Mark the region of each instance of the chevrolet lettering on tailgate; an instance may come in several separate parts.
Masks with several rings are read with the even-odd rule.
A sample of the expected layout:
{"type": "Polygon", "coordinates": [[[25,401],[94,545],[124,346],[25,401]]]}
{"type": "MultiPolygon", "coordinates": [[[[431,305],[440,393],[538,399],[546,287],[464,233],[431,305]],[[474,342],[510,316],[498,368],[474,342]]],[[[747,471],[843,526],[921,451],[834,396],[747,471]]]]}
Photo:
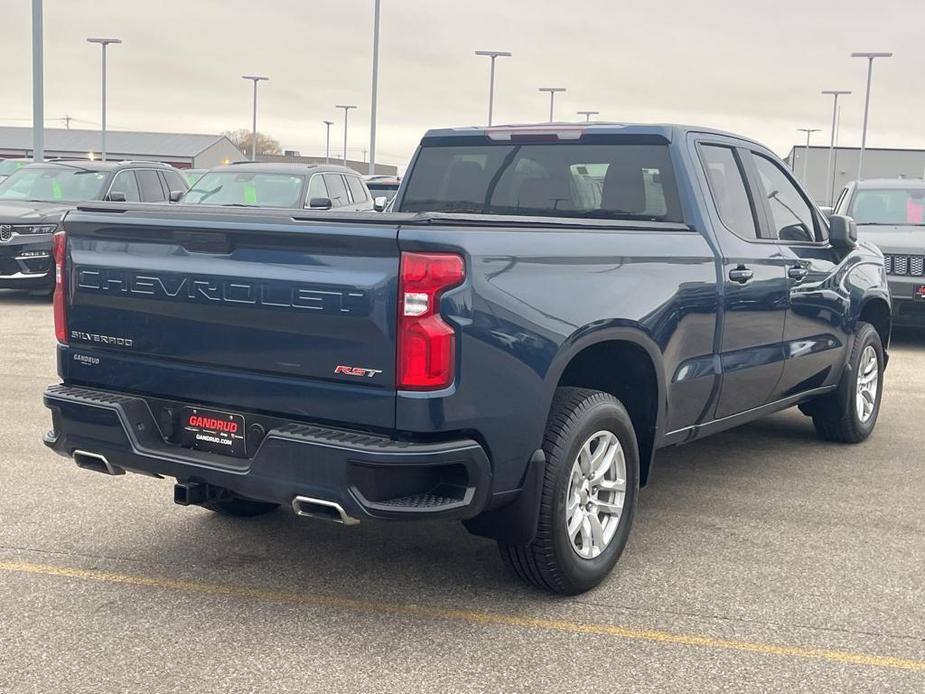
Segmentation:
{"type": "Polygon", "coordinates": [[[170,273],[156,274],[90,267],[77,268],[77,286],[80,291],[85,291],[194,302],[209,302],[303,309],[342,314],[361,314],[369,309],[365,292],[353,289],[344,291],[328,288],[321,289],[303,285],[293,285],[281,282],[218,278],[203,278],[170,273]]]}

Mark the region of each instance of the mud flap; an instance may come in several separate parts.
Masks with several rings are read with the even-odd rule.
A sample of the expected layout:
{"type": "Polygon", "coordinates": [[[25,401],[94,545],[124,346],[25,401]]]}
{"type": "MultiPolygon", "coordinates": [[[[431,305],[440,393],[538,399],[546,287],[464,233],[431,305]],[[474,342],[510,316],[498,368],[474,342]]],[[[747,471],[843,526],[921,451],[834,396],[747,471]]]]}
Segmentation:
{"type": "Polygon", "coordinates": [[[526,545],[533,541],[537,530],[540,501],[546,464],[545,454],[541,449],[533,453],[528,463],[519,495],[514,501],[500,508],[483,513],[478,516],[462,521],[469,532],[475,535],[492,539],[508,544],[521,546],[526,545]]]}

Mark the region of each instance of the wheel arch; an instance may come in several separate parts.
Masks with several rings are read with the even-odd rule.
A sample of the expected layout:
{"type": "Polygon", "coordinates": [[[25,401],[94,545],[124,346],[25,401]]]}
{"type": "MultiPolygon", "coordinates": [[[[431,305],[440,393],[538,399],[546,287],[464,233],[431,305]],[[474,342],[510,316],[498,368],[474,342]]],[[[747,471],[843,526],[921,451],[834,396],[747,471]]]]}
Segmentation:
{"type": "Polygon", "coordinates": [[[552,395],[557,387],[570,386],[589,388],[609,393],[620,400],[627,409],[635,429],[640,456],[640,486],[646,484],[654,455],[662,434],[667,404],[667,392],[661,351],[653,340],[639,327],[609,326],[590,330],[577,331],[560,351],[549,372],[550,395],[547,410],[552,406],[552,395]]]}
{"type": "Polygon", "coordinates": [[[861,303],[857,318],[858,321],[867,322],[874,326],[881,340],[885,352],[889,348],[892,326],[892,317],[890,305],[888,300],[878,295],[872,295],[865,298],[861,303]]]}

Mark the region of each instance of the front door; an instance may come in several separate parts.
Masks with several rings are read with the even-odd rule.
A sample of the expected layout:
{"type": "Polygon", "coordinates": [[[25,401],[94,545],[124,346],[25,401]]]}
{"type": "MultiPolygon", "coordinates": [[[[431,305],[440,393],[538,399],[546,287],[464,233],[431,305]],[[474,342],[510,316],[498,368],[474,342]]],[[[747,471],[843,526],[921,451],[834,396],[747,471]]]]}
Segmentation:
{"type": "Polygon", "coordinates": [[[844,328],[849,307],[849,298],[839,279],[840,254],[828,244],[823,221],[819,213],[781,165],[769,156],[755,151],[750,153],[756,175],[754,183],[765,206],[771,234],[777,241],[786,263],[789,287],[789,309],[784,332],[785,368],[775,398],[784,398],[836,382],[839,376],[833,369],[833,365],[842,363],[848,338],[844,328]]]}
{"type": "Polygon", "coordinates": [[[713,418],[718,419],[744,412],[772,401],[783,372],[784,363],[783,338],[789,295],[785,258],[777,244],[763,237],[762,230],[765,226],[764,210],[748,185],[746,151],[721,139],[699,142],[698,150],[714,205],[714,224],[723,259],[724,293],[724,315],[720,346],[721,386],[713,418]]]}

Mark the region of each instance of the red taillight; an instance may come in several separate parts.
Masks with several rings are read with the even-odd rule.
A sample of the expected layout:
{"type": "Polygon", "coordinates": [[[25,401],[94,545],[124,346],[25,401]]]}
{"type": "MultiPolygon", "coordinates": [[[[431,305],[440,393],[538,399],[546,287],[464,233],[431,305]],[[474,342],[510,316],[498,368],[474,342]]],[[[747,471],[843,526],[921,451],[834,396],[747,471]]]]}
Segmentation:
{"type": "Polygon", "coordinates": [[[455,330],[441,318],[439,311],[439,298],[444,291],[461,283],[466,276],[463,257],[453,254],[436,254],[402,253],[400,274],[397,379],[397,388],[412,390],[435,390],[448,386],[454,379],[455,343],[455,330]]]}
{"type": "Polygon", "coordinates": [[[66,293],[67,274],[66,269],[66,235],[62,229],[53,234],[53,256],[55,264],[55,285],[53,297],[53,310],[56,340],[60,343],[68,344],[66,293]]]}

